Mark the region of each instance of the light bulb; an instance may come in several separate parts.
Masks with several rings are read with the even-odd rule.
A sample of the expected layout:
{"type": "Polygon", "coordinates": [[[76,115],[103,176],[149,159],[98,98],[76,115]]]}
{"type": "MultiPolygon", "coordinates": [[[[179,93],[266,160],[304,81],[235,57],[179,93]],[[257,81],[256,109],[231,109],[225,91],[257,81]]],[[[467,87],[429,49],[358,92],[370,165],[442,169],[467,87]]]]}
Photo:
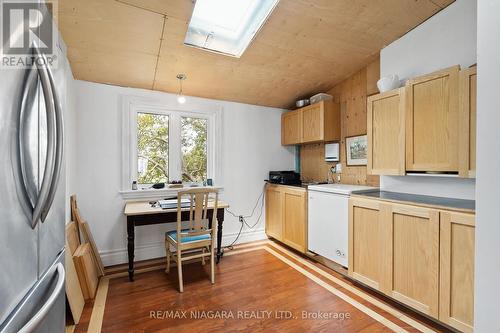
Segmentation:
{"type": "Polygon", "coordinates": [[[177,100],[179,104],[184,104],[186,101],[186,97],[183,95],[178,95],[177,100]]]}

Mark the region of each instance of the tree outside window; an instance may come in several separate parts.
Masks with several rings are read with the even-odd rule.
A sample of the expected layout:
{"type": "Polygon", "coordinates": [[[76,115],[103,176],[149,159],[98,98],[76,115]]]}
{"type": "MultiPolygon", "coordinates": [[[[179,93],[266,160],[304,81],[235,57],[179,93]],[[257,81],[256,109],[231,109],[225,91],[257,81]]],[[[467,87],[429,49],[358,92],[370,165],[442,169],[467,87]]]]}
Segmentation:
{"type": "Polygon", "coordinates": [[[182,182],[201,182],[207,179],[207,119],[188,117],[181,117],[181,141],[182,163],[182,182]]]}
{"type": "Polygon", "coordinates": [[[164,115],[145,113],[137,113],[137,171],[139,184],[151,184],[169,181],[168,164],[169,140],[169,119],[168,115],[164,115]]]}

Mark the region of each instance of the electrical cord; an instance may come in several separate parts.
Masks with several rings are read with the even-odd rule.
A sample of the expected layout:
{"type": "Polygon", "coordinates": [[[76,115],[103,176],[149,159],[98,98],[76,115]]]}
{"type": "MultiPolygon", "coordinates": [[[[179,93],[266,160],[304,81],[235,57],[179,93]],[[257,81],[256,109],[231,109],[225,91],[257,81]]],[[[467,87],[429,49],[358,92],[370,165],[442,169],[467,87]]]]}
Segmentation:
{"type": "Polygon", "coordinates": [[[232,250],[234,249],[234,245],[239,238],[245,225],[250,229],[255,228],[260,222],[263,213],[264,201],[265,186],[264,184],[262,191],[257,200],[254,206],[250,215],[238,215],[233,212],[228,208],[225,209],[229,214],[238,219],[241,224],[240,229],[236,237],[231,244],[226,246],[222,248],[222,253],[224,253],[224,249],[232,250]],[[259,204],[260,201],[260,211],[256,221],[253,225],[248,224],[246,219],[252,218],[259,204]]]}

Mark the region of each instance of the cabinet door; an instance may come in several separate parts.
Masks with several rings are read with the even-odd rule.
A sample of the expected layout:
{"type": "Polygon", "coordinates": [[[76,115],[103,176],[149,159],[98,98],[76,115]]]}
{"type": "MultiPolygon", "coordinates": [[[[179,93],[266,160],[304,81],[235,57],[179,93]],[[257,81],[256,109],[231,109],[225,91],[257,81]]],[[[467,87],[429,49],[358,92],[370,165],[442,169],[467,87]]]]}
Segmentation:
{"type": "Polygon", "coordinates": [[[380,290],[382,257],[383,244],[384,236],[379,217],[380,213],[380,203],[377,201],[352,198],[349,201],[349,229],[348,274],[353,278],[375,289],[380,290]]]}
{"type": "Polygon", "coordinates": [[[302,189],[290,189],[288,188],[283,191],[283,213],[284,217],[283,221],[283,242],[299,251],[304,252],[307,250],[306,238],[307,223],[306,218],[306,192],[302,189]]]}
{"type": "Polygon", "coordinates": [[[266,203],[266,234],[271,237],[281,240],[282,236],[283,222],[282,214],[283,210],[282,199],[282,193],[279,186],[267,184],[266,187],[266,195],[265,199],[266,203]]]}
{"type": "Polygon", "coordinates": [[[322,141],[324,138],[324,102],[320,102],[301,109],[302,111],[303,122],[302,129],[302,143],[322,141]]]}
{"type": "Polygon", "coordinates": [[[290,145],[297,144],[301,143],[302,139],[302,110],[296,110],[294,111],[290,111],[282,114],[282,145],[290,145]]]}
{"type": "Polygon", "coordinates": [[[406,91],[406,171],[415,171],[458,172],[458,87],[459,65],[431,74],[410,80],[407,84],[406,91]]]}
{"type": "Polygon", "coordinates": [[[476,160],[476,119],[477,71],[477,67],[474,67],[460,71],[460,108],[459,127],[460,139],[459,154],[460,166],[459,175],[462,177],[471,178],[475,178],[476,160]]]}
{"type": "Polygon", "coordinates": [[[323,140],[326,142],[339,141],[341,140],[341,117],[340,104],[331,100],[329,101],[322,101],[324,108],[324,122],[323,126],[324,130],[324,136],[323,140]]]}
{"type": "Polygon", "coordinates": [[[381,213],[385,229],[392,238],[385,242],[384,259],[384,271],[382,291],[399,301],[435,318],[438,318],[439,276],[439,212],[435,210],[411,206],[394,204],[384,204],[381,213]]]}
{"type": "Polygon", "coordinates": [[[474,305],[474,265],[475,231],[475,220],[474,215],[449,212],[441,212],[440,233],[440,300],[439,319],[444,322],[457,329],[464,332],[473,332],[474,305]]]}
{"type": "Polygon", "coordinates": [[[400,88],[392,91],[369,97],[367,101],[367,127],[368,149],[368,156],[367,173],[375,175],[405,175],[405,143],[404,132],[405,128],[404,105],[404,88],[400,88]]]}

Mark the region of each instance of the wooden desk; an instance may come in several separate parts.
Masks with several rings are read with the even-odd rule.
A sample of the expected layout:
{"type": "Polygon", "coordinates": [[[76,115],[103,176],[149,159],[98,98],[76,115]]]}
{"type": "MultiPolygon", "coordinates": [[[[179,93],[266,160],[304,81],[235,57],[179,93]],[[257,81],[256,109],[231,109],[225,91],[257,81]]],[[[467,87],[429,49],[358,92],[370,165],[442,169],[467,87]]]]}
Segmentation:
{"type": "MultiPolygon", "coordinates": [[[[127,217],[127,229],[128,251],[128,266],[129,280],[133,282],[134,274],[135,227],[140,226],[167,223],[177,223],[177,209],[162,209],[158,207],[153,207],[147,202],[140,201],[142,202],[128,202],[125,207],[124,213],[127,217]]],[[[216,255],[218,264],[222,255],[222,232],[224,217],[224,209],[230,206],[226,203],[219,201],[217,206],[217,250],[216,255]]],[[[209,208],[207,213],[210,227],[212,226],[213,208],[213,202],[208,202],[209,208]]],[[[189,208],[185,209],[182,209],[182,220],[189,220],[189,208]]]]}

